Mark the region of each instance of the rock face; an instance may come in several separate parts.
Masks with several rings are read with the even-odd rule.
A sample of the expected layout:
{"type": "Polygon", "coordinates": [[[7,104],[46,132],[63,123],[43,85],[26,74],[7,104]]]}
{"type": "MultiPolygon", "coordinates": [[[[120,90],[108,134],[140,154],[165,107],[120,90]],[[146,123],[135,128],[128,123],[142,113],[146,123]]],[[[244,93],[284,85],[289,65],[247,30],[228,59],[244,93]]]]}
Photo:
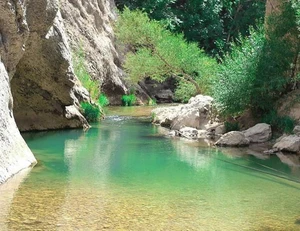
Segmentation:
{"type": "Polygon", "coordinates": [[[223,135],[215,144],[215,145],[220,146],[245,146],[249,145],[250,142],[246,137],[243,132],[236,131],[232,131],[223,135]]]}
{"type": "Polygon", "coordinates": [[[121,64],[116,49],[113,44],[114,38],[112,24],[116,17],[113,10],[114,2],[111,0],[60,0],[60,8],[66,31],[73,52],[76,53],[79,49],[83,49],[85,53],[86,65],[91,76],[98,81],[102,90],[108,97],[111,104],[121,104],[121,96],[125,94],[128,90],[122,80],[122,72],[120,68],[121,64]]]}
{"type": "Polygon", "coordinates": [[[17,66],[15,74],[11,82],[12,91],[14,99],[14,114],[18,127],[21,131],[54,129],[82,127],[87,126],[87,122],[78,111],[74,114],[78,116],[70,117],[66,117],[66,107],[73,105],[79,106],[78,101],[74,93],[74,86],[78,81],[73,72],[71,55],[60,12],[58,9],[58,1],[42,0],[29,0],[26,6],[26,17],[30,33],[27,41],[25,45],[26,49],[24,54],[17,66]]]}
{"type": "Polygon", "coordinates": [[[159,108],[153,110],[154,117],[153,122],[162,126],[169,127],[174,130],[178,130],[184,127],[190,127],[198,129],[205,129],[210,120],[210,115],[209,111],[213,100],[210,96],[197,95],[189,100],[188,104],[176,106],[159,108]]]}
{"type": "Polygon", "coordinates": [[[30,166],[36,163],[36,161],[32,153],[21,136],[14,119],[13,112],[13,100],[10,87],[10,78],[15,74],[16,66],[24,53],[23,48],[24,44],[28,36],[28,28],[24,16],[24,5],[19,1],[0,1],[0,184],[7,180],[7,179],[21,170],[30,166]]]}
{"type": "Polygon", "coordinates": [[[278,111],[281,116],[287,115],[288,116],[295,120],[299,123],[300,121],[300,90],[298,89],[289,93],[281,99],[279,100],[277,104],[278,106],[278,111]]]}
{"type": "Polygon", "coordinates": [[[14,120],[12,108],[13,104],[12,102],[12,98],[9,86],[9,77],[7,73],[3,63],[0,62],[0,122],[0,183],[2,183],[10,177],[18,172],[22,169],[26,168],[35,163],[37,163],[32,153],[23,139],[20,134],[14,120]]]}
{"type": "Polygon", "coordinates": [[[300,153],[300,137],[296,135],[290,135],[288,136],[284,136],[276,142],[274,146],[272,147],[276,150],[283,151],[287,152],[300,153]]]}
{"type": "Polygon", "coordinates": [[[263,123],[260,123],[244,131],[243,132],[246,138],[252,143],[260,143],[268,141],[271,137],[272,135],[271,126],[267,124],[263,123]]]}

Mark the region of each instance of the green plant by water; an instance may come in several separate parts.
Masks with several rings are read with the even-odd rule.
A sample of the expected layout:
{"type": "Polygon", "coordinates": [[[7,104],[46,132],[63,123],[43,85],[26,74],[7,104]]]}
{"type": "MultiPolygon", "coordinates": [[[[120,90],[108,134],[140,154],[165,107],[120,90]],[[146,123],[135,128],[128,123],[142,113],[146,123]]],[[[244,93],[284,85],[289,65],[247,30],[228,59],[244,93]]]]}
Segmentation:
{"type": "Polygon", "coordinates": [[[86,102],[82,102],[80,105],[83,112],[84,117],[86,118],[88,122],[95,122],[99,121],[99,120],[103,114],[102,110],[101,109],[97,104],[93,104],[86,102]]]}
{"type": "Polygon", "coordinates": [[[100,94],[98,101],[99,105],[102,107],[108,106],[109,104],[109,100],[106,95],[102,93],[103,94],[100,94]]]}
{"type": "Polygon", "coordinates": [[[131,94],[127,95],[123,95],[121,99],[123,107],[124,106],[130,106],[134,105],[136,101],[136,97],[135,94],[131,94]]]}
{"type": "Polygon", "coordinates": [[[97,101],[98,97],[99,97],[100,93],[99,87],[97,81],[93,80],[88,71],[85,65],[85,55],[84,51],[82,47],[80,47],[74,52],[73,57],[73,64],[75,73],[78,78],[82,84],[88,91],[91,97],[94,101],[97,101]]]}

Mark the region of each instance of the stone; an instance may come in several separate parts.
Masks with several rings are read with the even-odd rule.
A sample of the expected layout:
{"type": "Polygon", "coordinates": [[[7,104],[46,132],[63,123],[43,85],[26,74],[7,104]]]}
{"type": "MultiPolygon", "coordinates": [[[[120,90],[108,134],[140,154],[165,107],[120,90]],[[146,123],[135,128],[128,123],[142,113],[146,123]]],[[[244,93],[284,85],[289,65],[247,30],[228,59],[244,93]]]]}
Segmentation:
{"type": "Polygon", "coordinates": [[[296,135],[290,135],[282,138],[277,142],[274,144],[273,148],[281,151],[286,152],[299,153],[300,151],[300,137],[296,135]]]}
{"type": "Polygon", "coordinates": [[[3,63],[0,62],[0,121],[0,184],[4,182],[9,178],[23,169],[35,164],[36,160],[25,142],[22,137],[16,125],[13,115],[13,101],[9,85],[9,77],[7,73],[3,63]]]}
{"type": "Polygon", "coordinates": [[[236,131],[233,131],[226,133],[223,135],[221,137],[216,143],[215,141],[215,145],[220,146],[238,146],[236,147],[243,146],[248,146],[250,142],[245,136],[243,132],[236,131]]]}
{"type": "Polygon", "coordinates": [[[70,119],[66,117],[66,107],[77,104],[79,106],[79,100],[75,97],[74,88],[78,82],[73,70],[71,50],[68,43],[68,39],[65,31],[64,24],[59,8],[59,2],[56,0],[31,0],[27,2],[26,17],[30,33],[25,45],[26,49],[23,56],[18,63],[15,74],[11,82],[12,93],[14,98],[14,115],[20,131],[57,129],[81,127],[85,126],[77,116],[70,119]]]}
{"type": "Polygon", "coordinates": [[[190,139],[197,139],[198,137],[198,130],[194,128],[188,127],[183,127],[185,128],[181,128],[179,131],[179,136],[184,137],[190,139]]]}
{"type": "Polygon", "coordinates": [[[192,97],[187,104],[175,106],[167,107],[160,107],[153,110],[152,112],[154,116],[153,122],[160,125],[169,127],[174,130],[178,130],[184,127],[190,127],[195,128],[201,130],[206,129],[206,125],[210,122],[210,115],[209,110],[211,106],[213,100],[210,96],[198,95],[196,97],[192,97]]]}
{"type": "Polygon", "coordinates": [[[295,134],[299,136],[300,136],[300,126],[298,125],[294,127],[293,132],[295,134]]]}
{"type": "Polygon", "coordinates": [[[252,143],[262,143],[267,141],[271,138],[272,134],[271,127],[269,124],[264,123],[260,123],[244,131],[243,132],[246,138],[252,143]]]}

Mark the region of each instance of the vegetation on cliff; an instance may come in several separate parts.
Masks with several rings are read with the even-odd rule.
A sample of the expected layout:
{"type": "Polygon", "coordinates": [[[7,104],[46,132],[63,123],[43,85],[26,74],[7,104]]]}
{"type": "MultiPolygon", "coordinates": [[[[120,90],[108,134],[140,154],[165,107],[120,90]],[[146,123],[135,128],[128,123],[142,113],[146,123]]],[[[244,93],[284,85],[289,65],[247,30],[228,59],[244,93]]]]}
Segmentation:
{"type": "MultiPolygon", "coordinates": [[[[213,17],[213,8],[217,12],[218,20],[223,20],[222,28],[228,39],[224,39],[221,35],[216,39],[212,31],[207,30],[209,36],[205,37],[202,32],[201,36],[202,40],[196,35],[192,36],[183,29],[184,34],[172,33],[182,26],[188,27],[189,21],[182,21],[180,17],[194,18],[190,8],[194,2],[180,4],[176,1],[157,1],[152,5],[135,1],[129,5],[131,9],[143,8],[143,10],[131,10],[125,6],[115,26],[117,40],[122,44],[126,51],[126,58],[123,66],[132,81],[138,82],[144,78],[149,77],[159,82],[163,81],[170,77],[178,80],[176,95],[182,101],[186,101],[192,96],[198,93],[204,93],[212,95],[215,99],[219,111],[225,115],[240,115],[246,110],[250,110],[259,117],[264,118],[270,117],[275,107],[275,103],[280,97],[298,86],[299,76],[297,66],[300,48],[299,33],[299,5],[298,1],[281,3],[279,11],[274,13],[263,23],[262,20],[264,1],[259,1],[254,4],[247,1],[235,1],[231,5],[213,6],[206,8],[206,14],[198,15],[203,22],[209,18],[208,14],[213,17]],[[190,13],[189,17],[176,15],[174,9],[179,6],[186,10],[185,14],[190,13]],[[232,20],[230,23],[223,18],[227,11],[230,11],[232,20]],[[257,20],[249,21],[250,9],[256,9],[252,12],[257,20]],[[241,12],[244,12],[243,21],[236,25],[241,12]],[[207,54],[223,54],[214,59],[207,54]],[[208,45],[202,38],[207,38],[213,42],[208,45]],[[160,10],[167,6],[167,10],[162,16],[160,10]],[[220,38],[225,44],[216,47],[220,43],[220,38]],[[157,21],[152,19],[162,19],[157,21]],[[197,41],[198,43],[188,42],[197,41]]],[[[119,6],[124,6],[127,2],[119,2],[119,6]]],[[[204,27],[194,29],[200,33],[204,27]]],[[[210,2],[206,0],[204,5],[209,6],[210,2]]],[[[200,12],[198,8],[194,5],[195,11],[200,12]]]]}

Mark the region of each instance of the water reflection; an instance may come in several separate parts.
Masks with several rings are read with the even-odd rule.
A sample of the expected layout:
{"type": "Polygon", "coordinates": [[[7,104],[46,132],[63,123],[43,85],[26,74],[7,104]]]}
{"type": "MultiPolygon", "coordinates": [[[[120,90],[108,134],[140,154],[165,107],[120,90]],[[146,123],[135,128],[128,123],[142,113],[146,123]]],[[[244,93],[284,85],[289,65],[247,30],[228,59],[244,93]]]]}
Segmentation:
{"type": "Polygon", "coordinates": [[[299,216],[300,199],[299,194],[300,189],[299,184],[276,176],[274,174],[291,177],[299,177],[297,158],[284,159],[288,163],[294,163],[292,169],[275,156],[257,158],[258,154],[248,155],[247,149],[214,149],[198,143],[176,138],[167,138],[165,131],[142,120],[137,120],[130,117],[120,117],[112,116],[100,124],[96,124],[87,133],[79,130],[43,133],[34,135],[30,134],[26,139],[40,161],[40,165],[33,170],[14,195],[14,199],[8,198],[2,221],[9,230],[156,230],[296,230],[300,227],[294,222],[299,216]]]}

